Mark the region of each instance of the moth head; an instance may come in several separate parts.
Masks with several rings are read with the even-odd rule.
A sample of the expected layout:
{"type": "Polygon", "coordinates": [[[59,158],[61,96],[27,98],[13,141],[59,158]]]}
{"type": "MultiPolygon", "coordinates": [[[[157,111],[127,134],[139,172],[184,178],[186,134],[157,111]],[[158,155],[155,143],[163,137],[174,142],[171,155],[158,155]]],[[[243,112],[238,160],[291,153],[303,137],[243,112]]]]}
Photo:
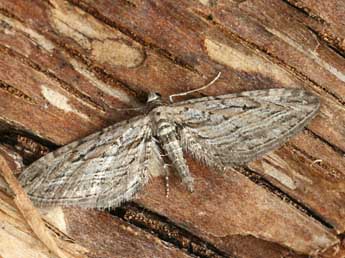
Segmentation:
{"type": "Polygon", "coordinates": [[[160,102],[161,100],[161,95],[159,93],[151,92],[148,94],[147,102],[149,103],[152,102],[160,102]]]}

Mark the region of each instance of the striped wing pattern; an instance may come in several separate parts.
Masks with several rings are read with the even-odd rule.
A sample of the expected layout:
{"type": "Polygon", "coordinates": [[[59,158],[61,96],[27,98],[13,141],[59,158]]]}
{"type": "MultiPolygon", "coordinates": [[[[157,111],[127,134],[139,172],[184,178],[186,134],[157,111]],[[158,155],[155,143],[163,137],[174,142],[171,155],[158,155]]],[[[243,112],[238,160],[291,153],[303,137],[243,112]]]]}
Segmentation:
{"type": "Polygon", "coordinates": [[[194,99],[167,105],[158,105],[147,114],[116,124],[83,139],[65,146],[43,157],[32,164],[20,175],[19,179],[32,200],[39,206],[56,205],[73,205],[92,208],[105,208],[117,206],[122,202],[131,199],[143,186],[148,180],[153,168],[162,170],[163,166],[162,150],[171,161],[180,176],[189,189],[193,189],[193,179],[183,157],[183,152],[189,152],[197,159],[212,167],[223,170],[235,164],[243,164],[253,160],[278,147],[289,138],[302,130],[309,120],[313,118],[319,109],[319,101],[317,97],[303,90],[297,89],[270,89],[194,99]]]}
{"type": "Polygon", "coordinates": [[[116,206],[121,202],[129,199],[149,180],[148,167],[151,157],[156,154],[152,151],[153,144],[151,135],[152,131],[148,117],[138,117],[131,120],[116,124],[92,135],[63,147],[41,158],[26,169],[21,175],[19,179],[30,197],[37,205],[77,205],[83,207],[92,207],[103,208],[116,206]]]}
{"type": "Polygon", "coordinates": [[[178,110],[183,108],[184,112],[180,112],[175,121],[180,127],[180,134],[182,147],[196,158],[213,167],[225,168],[235,164],[245,164],[280,146],[292,136],[301,131],[304,127],[315,115],[319,108],[319,101],[317,97],[305,91],[298,89],[272,89],[266,90],[251,91],[214,97],[208,97],[185,101],[174,104],[172,108],[178,110]]]}

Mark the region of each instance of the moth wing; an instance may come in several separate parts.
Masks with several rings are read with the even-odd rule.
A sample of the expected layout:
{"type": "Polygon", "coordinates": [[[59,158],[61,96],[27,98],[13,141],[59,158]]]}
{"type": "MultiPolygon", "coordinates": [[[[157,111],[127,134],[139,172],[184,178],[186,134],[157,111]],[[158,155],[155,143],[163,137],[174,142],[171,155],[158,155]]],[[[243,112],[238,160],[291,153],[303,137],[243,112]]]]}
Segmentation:
{"type": "Polygon", "coordinates": [[[122,202],[131,198],[148,181],[149,175],[148,170],[153,161],[157,161],[157,153],[154,151],[156,147],[151,134],[151,125],[148,117],[141,116],[106,128],[79,141],[74,142],[48,154],[32,164],[20,175],[19,179],[33,202],[40,206],[55,205],[73,205],[94,208],[104,208],[116,206],[122,202]]]}
{"type": "Polygon", "coordinates": [[[174,114],[176,124],[179,125],[182,147],[200,160],[211,166],[223,168],[236,164],[241,164],[249,162],[278,147],[290,137],[301,131],[306,124],[314,117],[319,108],[319,101],[317,97],[303,90],[297,89],[270,89],[264,90],[250,91],[213,97],[205,97],[176,103],[171,106],[178,114],[174,114]]]}

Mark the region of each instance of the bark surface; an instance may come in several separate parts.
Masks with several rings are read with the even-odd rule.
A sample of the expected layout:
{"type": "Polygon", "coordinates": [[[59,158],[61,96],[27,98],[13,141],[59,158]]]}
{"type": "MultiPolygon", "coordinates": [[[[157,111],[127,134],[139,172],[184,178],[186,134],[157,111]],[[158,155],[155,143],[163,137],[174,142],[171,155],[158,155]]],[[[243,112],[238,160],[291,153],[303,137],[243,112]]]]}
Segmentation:
{"type": "MultiPolygon", "coordinates": [[[[191,96],[218,95],[248,90],[281,87],[304,88],[321,98],[321,111],[304,131],[289,141],[284,146],[245,166],[231,169],[224,175],[220,175],[188,157],[188,163],[195,180],[195,191],[191,195],[174,175],[170,178],[170,197],[165,197],[164,178],[154,178],[133,202],[110,211],[83,210],[74,208],[57,208],[40,211],[58,237],[58,247],[75,257],[125,257],[303,257],[309,255],[324,257],[343,257],[345,253],[344,241],[345,221],[345,25],[345,3],[340,0],[268,0],[256,1],[226,0],[172,1],[128,0],[111,1],[71,0],[28,1],[20,0],[0,0],[0,154],[18,165],[12,169],[15,173],[48,152],[136,114],[118,109],[137,106],[144,102],[148,91],[158,92],[165,98],[172,94],[201,87],[221,71],[223,75],[213,86],[191,96]]],[[[23,257],[14,252],[21,250],[28,257],[53,257],[29,228],[8,194],[0,192],[0,255],[4,257],[23,257]],[[13,243],[20,244],[20,248],[13,248],[13,243]]]]}

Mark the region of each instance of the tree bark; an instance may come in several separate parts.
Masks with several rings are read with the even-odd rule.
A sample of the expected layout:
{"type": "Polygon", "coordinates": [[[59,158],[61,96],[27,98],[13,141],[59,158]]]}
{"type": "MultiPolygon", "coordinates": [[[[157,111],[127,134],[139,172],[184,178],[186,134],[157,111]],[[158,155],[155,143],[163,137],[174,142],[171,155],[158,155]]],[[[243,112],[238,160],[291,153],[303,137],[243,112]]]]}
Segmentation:
{"type": "MultiPolygon", "coordinates": [[[[125,0],[113,1],[67,0],[26,1],[20,0],[0,0],[0,131],[1,155],[12,157],[19,155],[26,166],[46,153],[114,123],[135,116],[134,112],[122,111],[118,108],[135,107],[144,103],[147,92],[159,92],[166,100],[169,95],[197,88],[207,83],[221,70],[222,76],[213,86],[190,96],[217,95],[248,90],[283,87],[303,88],[320,97],[322,110],[304,131],[289,141],[282,147],[243,167],[236,167],[220,175],[188,157],[188,163],[196,182],[194,193],[190,194],[173,174],[170,180],[170,195],[166,199],[164,178],[153,178],[135,200],[111,211],[84,210],[75,208],[56,208],[52,211],[40,210],[44,218],[50,218],[50,223],[66,234],[76,250],[88,250],[86,257],[300,257],[317,254],[321,257],[342,257],[345,253],[343,237],[345,229],[345,108],[345,3],[340,0],[298,0],[226,1],[222,0],[176,1],[125,0]]],[[[18,257],[7,242],[25,243],[27,253],[50,255],[23,223],[19,228],[8,215],[19,216],[8,195],[0,193],[0,221],[5,227],[0,227],[0,255],[7,257],[18,257]]]]}

